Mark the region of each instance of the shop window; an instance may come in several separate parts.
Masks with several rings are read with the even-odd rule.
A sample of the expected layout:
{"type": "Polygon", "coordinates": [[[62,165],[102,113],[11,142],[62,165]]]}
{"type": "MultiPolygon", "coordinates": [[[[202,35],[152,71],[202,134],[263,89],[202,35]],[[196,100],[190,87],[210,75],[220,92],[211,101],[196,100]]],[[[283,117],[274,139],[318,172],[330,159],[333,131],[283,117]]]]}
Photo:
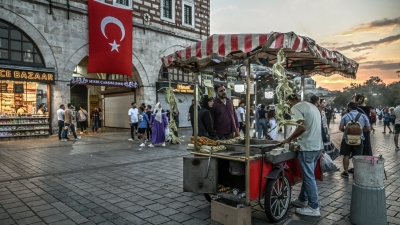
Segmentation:
{"type": "Polygon", "coordinates": [[[189,27],[194,28],[194,4],[192,3],[187,2],[183,2],[182,15],[183,17],[182,22],[183,20],[183,25],[189,27]]]}
{"type": "Polygon", "coordinates": [[[161,0],[161,19],[174,23],[175,21],[175,0],[161,0]]]}
{"type": "Polygon", "coordinates": [[[40,66],[44,67],[43,58],[39,50],[33,41],[22,31],[15,27],[11,24],[0,20],[0,63],[5,60],[7,64],[23,65],[30,66],[40,66]]]}
{"type": "Polygon", "coordinates": [[[39,83],[31,82],[12,81],[0,80],[0,115],[4,115],[17,114],[17,113],[26,115],[31,114],[36,114],[38,109],[38,105],[43,105],[46,112],[49,102],[47,95],[48,85],[39,83]]]}
{"type": "Polygon", "coordinates": [[[176,82],[182,82],[187,83],[192,82],[193,78],[192,80],[193,73],[192,73],[188,70],[184,70],[176,68],[171,68],[161,67],[160,71],[159,72],[159,80],[167,80],[171,79],[171,81],[176,82]]]}

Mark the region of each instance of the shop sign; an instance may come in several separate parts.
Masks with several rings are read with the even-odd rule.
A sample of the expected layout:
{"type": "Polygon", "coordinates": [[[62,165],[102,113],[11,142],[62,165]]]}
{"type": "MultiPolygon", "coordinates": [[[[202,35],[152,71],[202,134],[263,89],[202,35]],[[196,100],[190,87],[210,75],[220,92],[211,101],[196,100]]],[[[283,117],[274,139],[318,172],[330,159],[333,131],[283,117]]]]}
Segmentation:
{"type": "MultiPolygon", "coordinates": [[[[194,90],[193,85],[187,84],[181,84],[171,83],[171,87],[173,88],[173,92],[178,93],[194,93],[194,90]]],[[[163,87],[167,87],[170,85],[167,83],[158,82],[157,85],[157,90],[164,91],[163,87]]]]}
{"type": "Polygon", "coordinates": [[[50,72],[31,71],[29,70],[10,69],[6,69],[0,68],[0,80],[4,80],[25,81],[31,82],[50,83],[54,83],[55,79],[54,77],[54,73],[50,72]]]}
{"type": "Polygon", "coordinates": [[[134,88],[138,88],[138,83],[133,81],[127,81],[109,80],[105,80],[95,79],[80,77],[73,77],[70,82],[71,84],[76,85],[84,85],[103,86],[108,86],[121,87],[134,88]]]}

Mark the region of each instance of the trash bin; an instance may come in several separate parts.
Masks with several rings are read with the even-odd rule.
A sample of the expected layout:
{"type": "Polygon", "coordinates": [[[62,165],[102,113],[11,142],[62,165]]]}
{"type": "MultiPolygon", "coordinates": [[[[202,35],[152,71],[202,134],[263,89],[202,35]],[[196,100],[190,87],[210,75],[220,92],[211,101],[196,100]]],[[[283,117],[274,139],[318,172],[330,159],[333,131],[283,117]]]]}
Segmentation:
{"type": "Polygon", "coordinates": [[[350,222],[357,225],[387,225],[387,219],[386,200],[385,189],[383,184],[384,176],[384,164],[385,160],[381,157],[367,156],[354,156],[352,159],[354,166],[354,182],[352,186],[352,191],[350,211],[350,222]]]}

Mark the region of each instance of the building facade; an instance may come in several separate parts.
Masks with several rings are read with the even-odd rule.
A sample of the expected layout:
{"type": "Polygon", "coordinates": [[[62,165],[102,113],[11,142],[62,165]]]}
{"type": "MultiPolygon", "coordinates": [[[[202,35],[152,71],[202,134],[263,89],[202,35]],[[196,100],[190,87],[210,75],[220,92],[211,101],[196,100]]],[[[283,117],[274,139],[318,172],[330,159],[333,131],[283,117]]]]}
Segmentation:
{"type": "MultiPolygon", "coordinates": [[[[132,67],[132,77],[115,74],[86,74],[89,49],[87,0],[0,0],[0,77],[3,106],[12,100],[3,101],[6,95],[12,96],[14,105],[10,104],[7,109],[0,104],[0,114],[18,114],[17,110],[23,107],[25,114],[37,114],[39,105],[45,105],[49,119],[49,133],[53,133],[58,129],[56,112],[61,104],[73,103],[77,108],[81,105],[90,111],[95,106],[103,108],[105,126],[116,127],[128,127],[127,120],[127,113],[131,102],[144,103],[154,105],[158,99],[156,84],[160,82],[165,82],[172,77],[175,83],[191,84],[188,76],[177,71],[175,76],[173,71],[163,71],[161,57],[209,36],[210,18],[210,0],[99,0],[109,4],[132,8],[133,32],[132,67]],[[113,82],[128,82],[135,83],[135,88],[121,88],[113,82]],[[97,84],[71,82],[71,79],[79,80],[83,78],[97,80],[97,84]],[[24,90],[15,91],[22,85],[24,90]],[[19,99],[18,94],[22,94],[19,99]]],[[[192,103],[187,99],[187,104],[192,103]]]]}

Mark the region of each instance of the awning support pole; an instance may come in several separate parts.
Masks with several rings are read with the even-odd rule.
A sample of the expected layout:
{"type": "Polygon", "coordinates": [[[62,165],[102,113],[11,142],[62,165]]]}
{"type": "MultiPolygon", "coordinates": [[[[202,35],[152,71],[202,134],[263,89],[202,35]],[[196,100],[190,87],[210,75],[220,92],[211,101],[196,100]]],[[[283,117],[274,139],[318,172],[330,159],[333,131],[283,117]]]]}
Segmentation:
{"type": "Polygon", "coordinates": [[[305,101],[305,80],[304,67],[302,67],[301,82],[302,87],[300,88],[302,88],[301,91],[301,101],[305,101]]]}
{"type": "Polygon", "coordinates": [[[251,204],[250,203],[250,159],[249,161],[250,155],[250,75],[251,77],[250,69],[251,63],[250,65],[250,60],[249,57],[246,61],[246,68],[247,72],[246,81],[247,88],[246,89],[246,115],[245,119],[246,125],[245,129],[246,131],[245,138],[246,152],[245,156],[246,170],[246,178],[245,182],[246,194],[246,198],[245,200],[247,205],[251,204]]]}

